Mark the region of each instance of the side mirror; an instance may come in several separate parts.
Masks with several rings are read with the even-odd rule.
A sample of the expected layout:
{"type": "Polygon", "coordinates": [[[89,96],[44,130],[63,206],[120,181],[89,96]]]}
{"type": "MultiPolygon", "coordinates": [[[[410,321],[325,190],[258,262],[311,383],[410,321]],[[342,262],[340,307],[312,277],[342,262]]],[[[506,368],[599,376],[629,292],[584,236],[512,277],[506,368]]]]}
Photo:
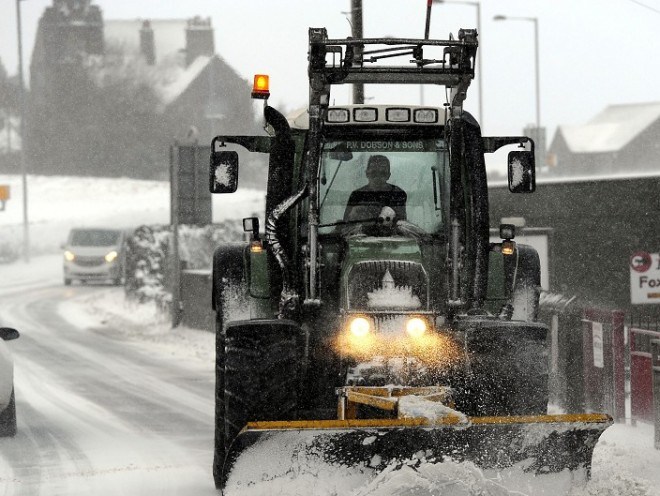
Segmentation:
{"type": "Polygon", "coordinates": [[[238,182],[238,168],[239,162],[238,153],[234,151],[219,151],[221,152],[212,151],[210,161],[210,193],[233,193],[237,190],[238,182]]]}
{"type": "Polygon", "coordinates": [[[531,193],[535,191],[535,160],[533,151],[511,151],[508,155],[508,186],[511,193],[531,193]]]}
{"type": "Polygon", "coordinates": [[[256,217],[243,218],[243,228],[244,232],[251,232],[254,240],[259,240],[259,219],[256,217]]]}
{"type": "Polygon", "coordinates": [[[15,329],[6,327],[0,327],[0,338],[5,341],[16,339],[20,336],[19,332],[15,329]]]}

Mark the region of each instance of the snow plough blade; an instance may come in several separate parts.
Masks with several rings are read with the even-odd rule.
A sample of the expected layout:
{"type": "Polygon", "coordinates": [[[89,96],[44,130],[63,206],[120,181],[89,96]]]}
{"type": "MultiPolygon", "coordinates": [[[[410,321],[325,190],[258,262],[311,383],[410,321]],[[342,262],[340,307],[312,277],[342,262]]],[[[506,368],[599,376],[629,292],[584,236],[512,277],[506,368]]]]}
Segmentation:
{"type": "Polygon", "coordinates": [[[504,417],[472,417],[466,423],[458,417],[450,416],[437,420],[422,418],[265,422],[249,423],[234,441],[227,455],[224,470],[224,494],[228,496],[277,493],[286,494],[348,494],[384,473],[404,469],[419,471],[421,467],[464,464],[480,474],[484,482],[496,482],[498,487],[527,494],[564,494],[577,485],[584,485],[589,478],[593,451],[602,432],[613,423],[611,417],[601,414],[581,414],[504,417]]]}

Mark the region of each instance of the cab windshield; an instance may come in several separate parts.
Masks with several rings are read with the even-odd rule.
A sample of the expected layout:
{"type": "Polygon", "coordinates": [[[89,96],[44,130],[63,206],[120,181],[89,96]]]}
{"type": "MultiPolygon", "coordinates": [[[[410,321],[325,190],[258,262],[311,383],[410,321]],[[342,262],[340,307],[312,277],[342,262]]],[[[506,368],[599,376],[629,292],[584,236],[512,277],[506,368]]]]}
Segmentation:
{"type": "Polygon", "coordinates": [[[320,233],[330,233],[348,222],[355,221],[355,217],[370,217],[375,214],[354,214],[353,205],[359,198],[367,197],[373,203],[389,204],[396,213],[397,220],[411,223],[429,234],[437,233],[442,229],[444,217],[447,211],[448,192],[445,184],[448,177],[448,158],[445,141],[439,138],[406,139],[400,140],[376,137],[372,139],[338,140],[325,142],[319,171],[319,195],[320,233]],[[376,174],[389,177],[374,178],[376,174]]]}

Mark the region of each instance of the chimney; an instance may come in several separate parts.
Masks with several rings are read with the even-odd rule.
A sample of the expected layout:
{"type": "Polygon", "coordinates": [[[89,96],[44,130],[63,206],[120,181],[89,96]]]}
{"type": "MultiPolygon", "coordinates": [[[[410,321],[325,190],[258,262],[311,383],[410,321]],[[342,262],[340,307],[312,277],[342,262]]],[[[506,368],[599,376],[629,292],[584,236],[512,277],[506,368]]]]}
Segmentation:
{"type": "Polygon", "coordinates": [[[188,20],[186,31],[186,66],[189,66],[198,56],[212,56],[215,52],[214,48],[213,31],[210,18],[203,19],[198,16],[188,20]]]}
{"type": "Polygon", "coordinates": [[[140,31],[140,50],[146,61],[148,65],[155,65],[155,52],[154,33],[149,20],[145,20],[142,24],[140,31]]]}

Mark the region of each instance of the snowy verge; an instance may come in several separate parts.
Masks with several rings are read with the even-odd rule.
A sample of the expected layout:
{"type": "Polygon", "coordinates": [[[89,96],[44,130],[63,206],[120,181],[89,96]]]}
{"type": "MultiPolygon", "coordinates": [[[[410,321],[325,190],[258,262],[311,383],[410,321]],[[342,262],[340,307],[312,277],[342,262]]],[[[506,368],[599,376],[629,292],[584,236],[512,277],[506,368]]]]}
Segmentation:
{"type": "Polygon", "coordinates": [[[154,301],[140,304],[126,299],[122,288],[104,288],[96,292],[77,297],[62,303],[59,308],[60,315],[79,328],[91,330],[112,338],[125,340],[144,349],[153,354],[158,354],[188,361],[192,360],[204,368],[213,369],[215,357],[215,337],[213,333],[181,326],[172,329],[169,315],[163,314],[154,301]]]}

